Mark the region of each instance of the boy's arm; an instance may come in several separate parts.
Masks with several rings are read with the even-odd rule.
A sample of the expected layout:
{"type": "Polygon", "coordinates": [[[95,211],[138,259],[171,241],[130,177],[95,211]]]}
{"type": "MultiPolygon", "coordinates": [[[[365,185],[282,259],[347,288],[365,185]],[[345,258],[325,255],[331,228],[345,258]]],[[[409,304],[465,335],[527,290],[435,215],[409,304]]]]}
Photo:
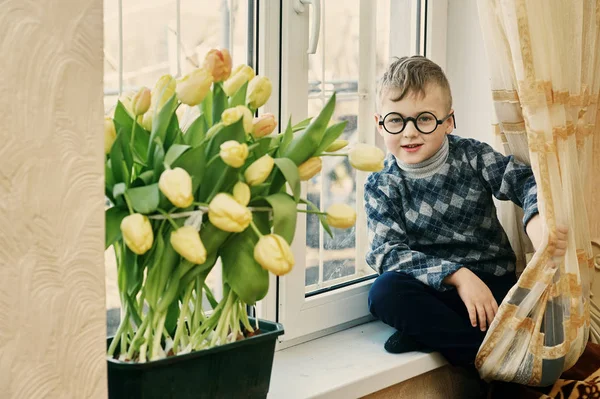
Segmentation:
{"type": "Polygon", "coordinates": [[[537,187],[531,167],[524,164],[515,159],[514,156],[506,156],[496,151],[489,145],[485,143],[478,143],[467,149],[472,166],[475,167],[483,181],[489,188],[494,196],[500,200],[510,200],[524,209],[524,214],[523,222],[526,227],[531,219],[538,214],[537,199],[537,187]]]}
{"type": "MultiPolygon", "coordinates": [[[[400,198],[392,198],[382,190],[376,179],[370,178],[365,187],[365,205],[370,245],[366,258],[368,265],[379,273],[390,271],[401,271],[438,290],[443,291],[449,288],[443,282],[444,278],[460,269],[461,265],[411,250],[407,245],[408,241],[404,226],[404,218],[393,204],[400,198]]],[[[392,191],[385,190],[388,194],[392,191]]]]}

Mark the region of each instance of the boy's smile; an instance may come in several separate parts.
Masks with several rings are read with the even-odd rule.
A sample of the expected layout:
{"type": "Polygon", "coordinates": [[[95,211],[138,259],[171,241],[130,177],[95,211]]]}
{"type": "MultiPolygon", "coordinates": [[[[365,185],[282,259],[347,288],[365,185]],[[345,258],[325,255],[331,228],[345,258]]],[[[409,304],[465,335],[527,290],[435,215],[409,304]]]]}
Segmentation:
{"type": "Polygon", "coordinates": [[[446,134],[450,134],[453,130],[453,116],[447,117],[452,111],[448,109],[448,99],[441,87],[434,84],[428,84],[425,89],[425,96],[421,96],[417,93],[409,93],[401,100],[393,101],[399,97],[399,89],[389,89],[382,95],[381,114],[375,116],[379,134],[383,137],[387,149],[401,162],[409,164],[417,164],[430,158],[441,148],[446,134]],[[386,127],[391,131],[400,131],[403,126],[402,132],[395,134],[389,133],[379,122],[385,118],[386,127]],[[420,126],[422,131],[432,131],[428,134],[420,133],[415,124],[420,126]],[[446,117],[440,125],[437,121],[446,117]]]}

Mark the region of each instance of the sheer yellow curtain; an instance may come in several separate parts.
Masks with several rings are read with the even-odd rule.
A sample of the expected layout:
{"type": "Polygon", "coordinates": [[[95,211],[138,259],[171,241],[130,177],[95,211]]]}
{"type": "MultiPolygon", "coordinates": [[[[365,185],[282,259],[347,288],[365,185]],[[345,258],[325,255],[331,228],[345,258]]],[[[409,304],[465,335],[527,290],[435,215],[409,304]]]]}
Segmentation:
{"type": "Polygon", "coordinates": [[[593,265],[590,229],[598,231],[598,221],[592,218],[597,214],[592,196],[597,193],[600,175],[593,151],[599,145],[598,98],[600,83],[600,0],[479,0],[478,7],[491,74],[492,93],[496,112],[498,133],[504,138],[508,152],[531,164],[537,181],[539,210],[546,227],[545,239],[502,304],[477,356],[476,365],[483,378],[517,382],[522,384],[543,386],[552,384],[563,371],[573,366],[582,353],[589,338],[590,322],[590,290],[593,265]],[[551,255],[557,225],[568,225],[570,230],[568,250],[564,259],[552,260],[551,255]]]}

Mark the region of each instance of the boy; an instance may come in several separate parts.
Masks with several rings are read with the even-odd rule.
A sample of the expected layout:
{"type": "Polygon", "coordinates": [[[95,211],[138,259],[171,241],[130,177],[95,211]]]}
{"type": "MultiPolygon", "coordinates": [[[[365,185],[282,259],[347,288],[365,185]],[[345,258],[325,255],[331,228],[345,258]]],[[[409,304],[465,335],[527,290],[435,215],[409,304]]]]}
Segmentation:
{"type": "MultiPolygon", "coordinates": [[[[370,175],[365,185],[365,203],[369,231],[370,249],[367,255],[367,263],[380,274],[369,292],[369,307],[372,314],[397,330],[386,342],[385,349],[394,354],[424,348],[440,351],[453,365],[472,365],[487,328],[491,323],[502,300],[516,282],[514,253],[496,215],[492,195],[501,200],[510,200],[524,209],[524,226],[536,250],[542,239],[542,224],[537,207],[537,188],[531,168],[509,156],[505,157],[483,142],[451,135],[455,124],[450,87],[446,77],[438,65],[421,56],[399,58],[390,65],[378,84],[378,111],[374,120],[389,152],[383,170],[370,175]]],[[[555,256],[563,255],[566,247],[566,230],[560,228],[555,256]]]]}

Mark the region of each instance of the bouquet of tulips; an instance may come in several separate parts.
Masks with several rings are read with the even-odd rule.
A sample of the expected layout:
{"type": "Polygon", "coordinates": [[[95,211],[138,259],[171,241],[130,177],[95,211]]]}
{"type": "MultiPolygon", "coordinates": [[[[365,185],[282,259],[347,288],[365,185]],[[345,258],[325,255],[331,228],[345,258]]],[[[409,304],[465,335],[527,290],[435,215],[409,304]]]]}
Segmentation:
{"type": "Polygon", "coordinates": [[[247,318],[246,307],[263,298],[268,290],[270,272],[282,277],[294,267],[294,258],[290,249],[298,212],[317,213],[325,229],[331,234],[330,227],[349,228],[356,222],[355,210],[344,204],[334,204],[325,213],[301,197],[300,182],[311,178],[321,170],[321,156],[348,156],[351,164],[359,170],[376,171],[383,167],[383,151],[360,143],[347,153],[338,152],[349,143],[338,139],[346,122],[328,125],[335,106],[335,93],[316,117],[287,127],[281,134],[273,134],[277,123],[271,113],[254,118],[255,111],[266,103],[272,91],[269,78],[257,76],[251,67],[242,64],[233,70],[228,50],[214,50],[207,54],[202,67],[178,80],[169,75],[161,77],[152,90],[145,88],[120,98],[112,116],[105,118],[105,193],[111,205],[106,210],[106,248],[113,246],[116,254],[118,282],[123,318],[108,350],[108,356],[131,362],[144,362],[224,344],[257,333],[247,318]],[[223,300],[217,301],[204,281],[219,257],[223,268],[223,300]],[[178,118],[183,107],[196,112],[197,117],[184,128],[178,118]],[[203,309],[203,297],[211,303],[212,310],[203,309]]]}

